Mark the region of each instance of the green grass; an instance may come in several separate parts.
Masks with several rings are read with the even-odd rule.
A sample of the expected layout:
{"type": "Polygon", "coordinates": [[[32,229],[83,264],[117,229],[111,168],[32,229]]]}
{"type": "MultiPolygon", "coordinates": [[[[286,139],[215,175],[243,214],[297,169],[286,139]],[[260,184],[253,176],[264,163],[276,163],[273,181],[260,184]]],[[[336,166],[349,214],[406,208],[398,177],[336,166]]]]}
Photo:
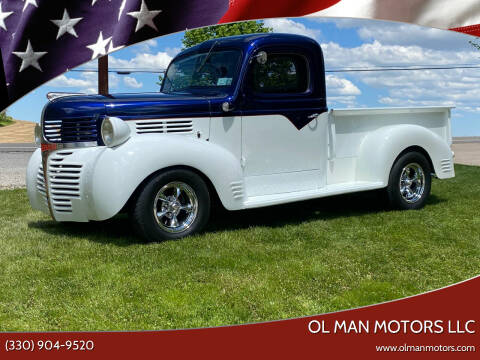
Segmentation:
{"type": "Polygon", "coordinates": [[[361,306],[416,294],[467,279],[480,272],[480,167],[456,166],[456,179],[434,182],[429,204],[420,211],[387,211],[373,193],[337,197],[250,211],[215,214],[206,233],[182,240],[148,244],[141,243],[130,230],[127,218],[120,216],[105,223],[59,224],[29,207],[25,190],[0,191],[0,331],[96,330],[129,330],[197,327],[244,323],[303,316],[361,306]]]}

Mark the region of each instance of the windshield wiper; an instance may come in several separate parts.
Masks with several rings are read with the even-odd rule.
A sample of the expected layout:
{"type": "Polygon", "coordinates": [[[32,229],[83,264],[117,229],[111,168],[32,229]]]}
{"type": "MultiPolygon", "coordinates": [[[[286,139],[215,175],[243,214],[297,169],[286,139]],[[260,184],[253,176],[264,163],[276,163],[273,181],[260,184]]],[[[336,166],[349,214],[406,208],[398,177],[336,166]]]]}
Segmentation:
{"type": "Polygon", "coordinates": [[[207,55],[204,60],[200,66],[197,70],[196,72],[198,73],[199,72],[202,70],[210,56],[214,47],[217,45],[218,41],[218,40],[214,42],[208,52],[207,55]]]}

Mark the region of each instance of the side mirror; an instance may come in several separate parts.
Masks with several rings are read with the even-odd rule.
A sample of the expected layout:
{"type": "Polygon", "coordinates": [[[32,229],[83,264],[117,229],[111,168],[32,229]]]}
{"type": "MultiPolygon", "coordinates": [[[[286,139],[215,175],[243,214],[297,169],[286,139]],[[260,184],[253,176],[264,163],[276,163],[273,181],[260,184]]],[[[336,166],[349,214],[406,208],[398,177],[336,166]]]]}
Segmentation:
{"type": "Polygon", "coordinates": [[[233,110],[234,110],[234,106],[229,102],[225,102],[223,103],[222,104],[222,110],[225,112],[229,112],[233,110]]]}
{"type": "Polygon", "coordinates": [[[257,63],[258,63],[262,65],[266,64],[268,57],[267,52],[263,51],[261,51],[255,56],[257,63]]]}

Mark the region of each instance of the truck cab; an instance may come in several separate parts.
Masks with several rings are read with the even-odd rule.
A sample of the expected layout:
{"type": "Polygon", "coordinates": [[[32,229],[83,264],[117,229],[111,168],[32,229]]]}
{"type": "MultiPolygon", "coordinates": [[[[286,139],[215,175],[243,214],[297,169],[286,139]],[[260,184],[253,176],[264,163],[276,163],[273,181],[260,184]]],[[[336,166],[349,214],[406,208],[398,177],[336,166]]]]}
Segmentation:
{"type": "Polygon", "coordinates": [[[432,173],[442,179],[454,176],[450,128],[450,107],[331,110],[327,108],[323,54],[320,45],[311,38],[288,34],[252,34],[210,40],[182,52],[173,59],[166,72],[159,93],[65,96],[53,100],[45,106],[37,133],[42,148],[33,154],[27,170],[27,189],[32,206],[49,214],[57,221],[84,221],[109,219],[127,206],[134,228],[147,240],[177,239],[199,231],[207,224],[212,200],[218,198],[225,208],[233,211],[352,192],[384,188],[393,206],[403,209],[418,209],[424,205],[430,191],[432,173]]]}

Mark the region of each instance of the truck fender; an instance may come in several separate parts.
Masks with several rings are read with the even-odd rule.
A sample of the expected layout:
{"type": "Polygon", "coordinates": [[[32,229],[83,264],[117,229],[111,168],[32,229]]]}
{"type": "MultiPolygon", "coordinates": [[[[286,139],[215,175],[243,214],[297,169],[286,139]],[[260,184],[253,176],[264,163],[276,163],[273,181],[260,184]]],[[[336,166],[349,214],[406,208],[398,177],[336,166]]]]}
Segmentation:
{"type": "Polygon", "coordinates": [[[422,126],[409,124],[395,125],[383,127],[366,135],[360,146],[356,172],[356,177],[357,181],[381,181],[387,187],[390,172],[393,165],[398,156],[405,150],[411,147],[420,147],[427,153],[433,166],[433,170],[439,179],[454,177],[453,158],[453,154],[447,142],[434,132],[422,126]]]}
{"type": "Polygon", "coordinates": [[[133,138],[118,147],[112,148],[107,148],[99,155],[92,171],[90,188],[91,198],[95,200],[91,207],[95,213],[92,220],[102,220],[110,218],[120,211],[140,184],[148,177],[159,170],[175,166],[185,166],[190,167],[204,174],[213,184],[224,207],[230,210],[241,208],[243,203],[243,190],[242,171],[239,160],[231,153],[223,148],[211,143],[181,136],[164,136],[156,134],[146,134],[139,137],[133,138]]]}

